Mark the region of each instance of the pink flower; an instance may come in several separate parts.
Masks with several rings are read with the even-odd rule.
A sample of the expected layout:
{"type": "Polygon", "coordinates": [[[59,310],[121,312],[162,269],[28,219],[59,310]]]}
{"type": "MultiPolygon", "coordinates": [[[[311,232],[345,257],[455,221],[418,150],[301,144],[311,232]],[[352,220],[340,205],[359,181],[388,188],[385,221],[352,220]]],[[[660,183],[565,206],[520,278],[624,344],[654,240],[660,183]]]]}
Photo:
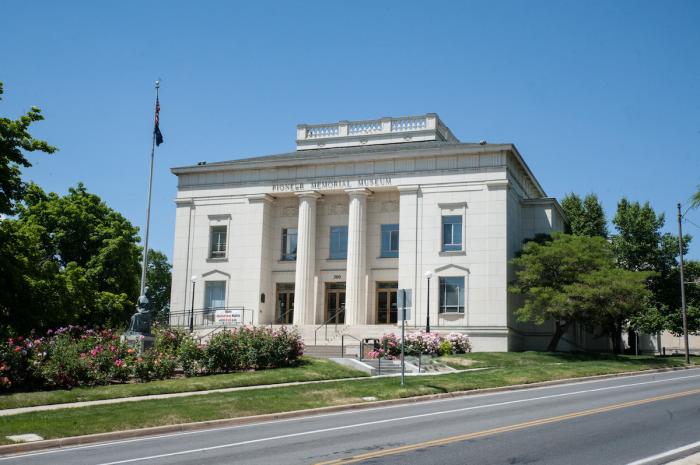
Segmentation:
{"type": "Polygon", "coordinates": [[[118,359],[114,361],[115,366],[120,367],[124,366],[124,361],[120,359],[118,359]]]}

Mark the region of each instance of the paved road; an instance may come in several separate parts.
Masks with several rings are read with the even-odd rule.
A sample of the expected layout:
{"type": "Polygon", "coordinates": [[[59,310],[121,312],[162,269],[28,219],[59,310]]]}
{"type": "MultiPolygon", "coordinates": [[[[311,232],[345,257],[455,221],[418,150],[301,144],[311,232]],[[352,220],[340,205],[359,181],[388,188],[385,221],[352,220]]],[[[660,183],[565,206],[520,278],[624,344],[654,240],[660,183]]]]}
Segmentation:
{"type": "Polygon", "coordinates": [[[565,385],[506,392],[316,416],[115,442],[0,458],[0,465],[19,464],[115,465],[120,464],[311,464],[326,463],[407,464],[586,464],[664,463],[680,455],[687,455],[700,450],[700,369],[677,372],[573,383],[565,385]],[[649,461],[644,459],[688,445],[681,453],[649,461]]]}

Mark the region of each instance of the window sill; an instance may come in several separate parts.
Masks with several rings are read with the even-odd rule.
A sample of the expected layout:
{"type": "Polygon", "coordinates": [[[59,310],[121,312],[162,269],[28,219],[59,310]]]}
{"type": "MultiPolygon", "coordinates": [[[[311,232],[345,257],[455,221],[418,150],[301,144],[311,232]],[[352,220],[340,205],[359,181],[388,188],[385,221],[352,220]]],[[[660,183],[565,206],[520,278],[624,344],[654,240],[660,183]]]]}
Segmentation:
{"type": "Polygon", "coordinates": [[[439,256],[464,256],[466,255],[466,251],[462,250],[457,250],[453,251],[441,251],[439,252],[439,256]]]}
{"type": "Polygon", "coordinates": [[[278,260],[278,263],[295,263],[296,261],[296,259],[293,260],[289,259],[282,259],[278,260]]]}
{"type": "Polygon", "coordinates": [[[227,262],[228,262],[228,257],[220,257],[222,258],[216,257],[210,257],[206,259],[206,262],[210,263],[227,262]]]}
{"type": "Polygon", "coordinates": [[[329,261],[347,261],[347,258],[330,258],[330,257],[325,260],[329,261]]]}

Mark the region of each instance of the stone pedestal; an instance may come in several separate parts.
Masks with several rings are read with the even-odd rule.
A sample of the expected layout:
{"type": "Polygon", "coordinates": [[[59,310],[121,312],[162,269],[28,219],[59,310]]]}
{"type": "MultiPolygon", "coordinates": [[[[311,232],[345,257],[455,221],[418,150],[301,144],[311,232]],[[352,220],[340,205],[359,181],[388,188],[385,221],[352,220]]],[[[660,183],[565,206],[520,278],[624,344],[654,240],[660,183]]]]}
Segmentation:
{"type": "Polygon", "coordinates": [[[153,347],[155,341],[155,337],[151,335],[146,335],[135,333],[127,333],[122,336],[122,340],[125,341],[128,346],[135,349],[140,353],[142,353],[149,348],[153,347]]]}

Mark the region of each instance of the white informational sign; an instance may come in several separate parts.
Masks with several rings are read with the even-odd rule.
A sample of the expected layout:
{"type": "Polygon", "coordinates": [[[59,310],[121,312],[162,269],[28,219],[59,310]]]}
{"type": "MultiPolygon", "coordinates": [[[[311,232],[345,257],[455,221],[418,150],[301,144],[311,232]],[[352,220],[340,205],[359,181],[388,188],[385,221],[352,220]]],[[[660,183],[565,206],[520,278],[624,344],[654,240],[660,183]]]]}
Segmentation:
{"type": "Polygon", "coordinates": [[[230,326],[239,325],[243,324],[243,309],[215,309],[214,322],[218,324],[225,326],[230,326]]]}
{"type": "Polygon", "coordinates": [[[406,320],[410,320],[411,316],[412,300],[412,289],[399,289],[397,295],[397,301],[398,317],[399,321],[406,320]],[[404,313],[404,307],[405,309],[405,316],[404,313]]]}

